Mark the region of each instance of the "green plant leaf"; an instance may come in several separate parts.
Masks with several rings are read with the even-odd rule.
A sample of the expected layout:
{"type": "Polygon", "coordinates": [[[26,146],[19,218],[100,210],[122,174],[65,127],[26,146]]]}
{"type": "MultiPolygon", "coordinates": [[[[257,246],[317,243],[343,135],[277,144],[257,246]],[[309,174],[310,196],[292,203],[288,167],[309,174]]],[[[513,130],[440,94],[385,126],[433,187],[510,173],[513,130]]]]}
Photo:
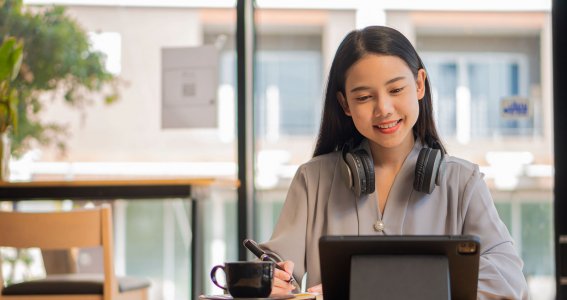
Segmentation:
{"type": "Polygon", "coordinates": [[[20,40],[15,46],[12,53],[11,58],[12,69],[11,72],[11,76],[10,80],[14,80],[17,76],[19,72],[22,63],[23,57],[23,44],[20,40]]]}
{"type": "Polygon", "coordinates": [[[16,42],[15,38],[11,37],[5,39],[0,47],[0,81],[6,80],[10,77],[13,67],[12,61],[11,59],[14,46],[16,42]]]}
{"type": "Polygon", "coordinates": [[[12,123],[14,132],[17,132],[18,124],[18,104],[19,102],[18,93],[16,89],[12,90],[9,96],[9,108],[11,123],[12,123]]]}
{"type": "Polygon", "coordinates": [[[0,132],[4,132],[8,127],[9,126],[8,113],[8,106],[3,103],[0,103],[0,132]]]}

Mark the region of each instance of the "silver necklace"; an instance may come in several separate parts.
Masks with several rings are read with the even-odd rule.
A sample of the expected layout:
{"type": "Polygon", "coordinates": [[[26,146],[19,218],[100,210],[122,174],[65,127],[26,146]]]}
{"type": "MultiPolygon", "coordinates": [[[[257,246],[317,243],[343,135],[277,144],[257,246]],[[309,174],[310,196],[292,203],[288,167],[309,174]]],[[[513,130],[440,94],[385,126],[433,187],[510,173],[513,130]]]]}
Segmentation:
{"type": "Polygon", "coordinates": [[[382,220],[382,216],[380,211],[378,199],[378,194],[376,190],[376,199],[375,203],[377,203],[377,220],[374,224],[373,227],[376,232],[383,232],[385,228],[384,222],[382,220]]]}

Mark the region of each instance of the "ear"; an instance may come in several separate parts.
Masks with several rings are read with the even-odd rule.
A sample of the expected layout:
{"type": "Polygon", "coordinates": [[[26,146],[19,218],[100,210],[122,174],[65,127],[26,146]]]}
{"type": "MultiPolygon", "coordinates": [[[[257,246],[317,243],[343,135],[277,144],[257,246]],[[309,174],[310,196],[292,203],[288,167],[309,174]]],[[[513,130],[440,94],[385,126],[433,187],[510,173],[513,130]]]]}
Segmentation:
{"type": "Polygon", "coordinates": [[[351,116],[351,113],[349,108],[348,103],[346,99],[343,94],[340,91],[336,93],[336,96],[344,112],[347,116],[351,116]]]}
{"type": "Polygon", "coordinates": [[[427,74],[426,73],[424,68],[418,70],[417,78],[416,82],[417,90],[417,94],[418,100],[422,100],[424,98],[425,94],[425,89],[426,87],[425,82],[427,74]]]}

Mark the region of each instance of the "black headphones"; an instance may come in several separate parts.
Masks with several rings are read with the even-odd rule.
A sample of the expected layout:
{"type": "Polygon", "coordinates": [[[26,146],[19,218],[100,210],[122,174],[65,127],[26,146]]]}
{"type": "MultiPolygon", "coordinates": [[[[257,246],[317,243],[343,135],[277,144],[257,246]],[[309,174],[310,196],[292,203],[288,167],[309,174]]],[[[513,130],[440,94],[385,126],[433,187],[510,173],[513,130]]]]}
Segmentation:
{"type": "MultiPolygon", "coordinates": [[[[349,188],[352,189],[357,197],[364,194],[372,194],[375,190],[375,176],[373,160],[369,154],[363,149],[358,149],[351,151],[351,143],[349,142],[343,146],[342,150],[341,171],[347,182],[349,188]]],[[[437,184],[439,186],[444,175],[445,165],[443,158],[443,154],[441,150],[432,148],[421,148],[416,164],[413,186],[414,190],[425,193],[431,194],[437,184]]]]}

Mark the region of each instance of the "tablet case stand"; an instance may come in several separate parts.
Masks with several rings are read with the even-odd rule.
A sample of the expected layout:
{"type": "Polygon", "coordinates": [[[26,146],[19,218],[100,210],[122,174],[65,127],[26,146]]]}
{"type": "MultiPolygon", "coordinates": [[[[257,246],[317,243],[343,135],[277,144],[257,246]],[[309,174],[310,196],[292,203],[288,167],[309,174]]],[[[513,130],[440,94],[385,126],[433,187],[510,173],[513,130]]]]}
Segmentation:
{"type": "Polygon", "coordinates": [[[355,255],[351,258],[350,281],[350,299],[383,299],[396,300],[400,299],[441,300],[449,300],[451,296],[448,257],[441,255],[355,255]]]}

